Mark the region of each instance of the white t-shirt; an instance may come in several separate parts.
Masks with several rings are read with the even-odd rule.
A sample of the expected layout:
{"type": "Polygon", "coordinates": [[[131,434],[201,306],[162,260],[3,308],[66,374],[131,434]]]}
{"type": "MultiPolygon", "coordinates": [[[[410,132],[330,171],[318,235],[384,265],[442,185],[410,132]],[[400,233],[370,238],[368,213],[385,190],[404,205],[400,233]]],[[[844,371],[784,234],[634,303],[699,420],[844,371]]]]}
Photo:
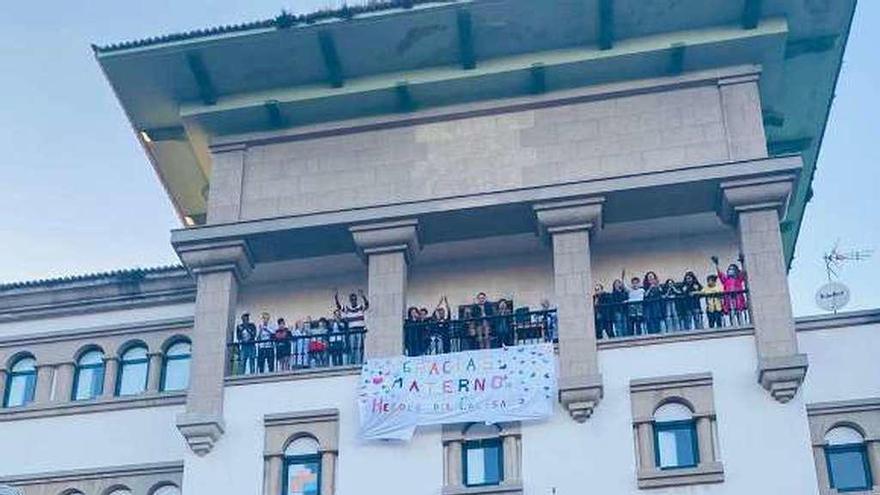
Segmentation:
{"type": "Polygon", "coordinates": [[[644,300],[645,291],[644,288],[638,287],[640,288],[633,288],[629,289],[628,294],[628,302],[639,302],[644,300]]]}

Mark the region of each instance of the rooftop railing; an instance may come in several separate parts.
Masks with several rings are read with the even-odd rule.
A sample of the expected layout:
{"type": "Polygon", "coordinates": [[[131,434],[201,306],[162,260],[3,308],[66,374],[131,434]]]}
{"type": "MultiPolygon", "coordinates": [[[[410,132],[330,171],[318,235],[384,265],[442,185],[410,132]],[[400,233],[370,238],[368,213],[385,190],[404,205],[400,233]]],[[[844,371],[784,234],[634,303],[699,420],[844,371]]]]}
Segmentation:
{"type": "Polygon", "coordinates": [[[296,335],[284,339],[259,340],[228,343],[230,361],[230,374],[235,376],[261,374],[362,364],[363,360],[364,339],[366,335],[366,329],[296,335]]]}

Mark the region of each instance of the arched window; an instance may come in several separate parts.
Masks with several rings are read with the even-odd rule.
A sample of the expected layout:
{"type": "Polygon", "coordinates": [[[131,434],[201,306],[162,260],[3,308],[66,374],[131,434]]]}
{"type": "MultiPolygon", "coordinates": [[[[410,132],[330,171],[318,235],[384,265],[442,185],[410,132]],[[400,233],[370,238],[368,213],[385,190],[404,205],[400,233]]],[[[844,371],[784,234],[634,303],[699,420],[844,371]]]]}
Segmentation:
{"type": "Polygon", "coordinates": [[[164,358],[161,386],[161,391],[173,391],[184,390],[188,388],[189,380],[191,349],[190,343],[185,341],[181,341],[172,345],[166,350],[164,358]]]}
{"type": "Polygon", "coordinates": [[[476,486],[499,485],[504,478],[503,466],[504,460],[502,440],[500,436],[501,429],[494,424],[474,423],[464,431],[464,435],[467,440],[462,443],[462,455],[463,477],[465,486],[476,486]]]}
{"type": "Polygon", "coordinates": [[[105,369],[103,352],[99,350],[92,350],[82,354],[77,361],[71,398],[76,401],[93,399],[101,395],[103,389],[104,375],[105,369]]]}
{"type": "Polygon", "coordinates": [[[177,486],[169,484],[161,486],[153,491],[150,495],[181,495],[181,491],[177,486]]]}
{"type": "Polygon", "coordinates": [[[149,359],[147,349],[144,345],[138,345],[129,348],[123,353],[120,359],[116,390],[115,392],[117,396],[124,396],[141,394],[146,390],[149,367],[149,359]]]}
{"type": "Polygon", "coordinates": [[[829,477],[830,487],[840,492],[851,491],[870,490],[873,484],[864,437],[860,432],[853,428],[845,426],[839,426],[831,429],[826,433],[824,447],[829,477]]]}
{"type": "Polygon", "coordinates": [[[688,407],[676,402],[670,402],[656,409],[653,418],[655,457],[656,466],[661,469],[672,469],[694,467],[699,463],[698,445],[696,427],[692,412],[688,407]]]}
{"type": "Polygon", "coordinates": [[[318,442],[314,438],[305,436],[293,440],[284,451],[284,466],[282,474],[282,495],[320,495],[321,477],[321,461],[318,442]]]}
{"type": "Polygon", "coordinates": [[[20,358],[11,366],[7,380],[5,397],[3,403],[4,407],[13,407],[25,405],[33,401],[36,384],[36,362],[34,358],[29,356],[25,356],[20,358]]]}

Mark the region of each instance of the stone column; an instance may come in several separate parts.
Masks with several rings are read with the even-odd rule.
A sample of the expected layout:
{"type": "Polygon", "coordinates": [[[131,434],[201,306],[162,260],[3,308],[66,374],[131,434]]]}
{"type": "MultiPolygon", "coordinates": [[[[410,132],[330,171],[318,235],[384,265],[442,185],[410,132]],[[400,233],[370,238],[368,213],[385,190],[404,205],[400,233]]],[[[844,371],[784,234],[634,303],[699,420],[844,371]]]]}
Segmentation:
{"type": "Polygon", "coordinates": [[[462,458],[463,452],[461,440],[453,440],[448,443],[446,450],[447,457],[446,459],[448,468],[447,471],[447,486],[454,487],[458,487],[463,485],[462,472],[462,458]]]}
{"type": "Polygon", "coordinates": [[[807,356],[799,353],[790,298],[779,223],[786,210],[796,174],[769,174],[763,177],[721,183],[722,196],[721,213],[722,219],[736,225],[748,283],[750,312],[755,331],[758,359],[758,381],[778,401],[784,403],[792,399],[802,383],[808,367],[807,356]]]}
{"type": "Polygon", "coordinates": [[[147,393],[159,393],[162,372],[163,356],[162,352],[148,353],[149,359],[148,377],[147,386],[147,393]]]}
{"type": "Polygon", "coordinates": [[[0,408],[4,407],[3,406],[3,402],[5,399],[5,393],[7,384],[8,376],[6,369],[0,369],[0,408]]]}
{"type": "Polygon", "coordinates": [[[55,375],[55,393],[53,398],[53,402],[59,403],[71,401],[72,397],[73,378],[75,365],[71,362],[57,364],[55,375]]]}
{"type": "MultiPolygon", "coordinates": [[[[334,494],[335,478],[335,472],[337,452],[333,451],[323,451],[321,454],[321,481],[320,494],[334,494]]],[[[271,493],[279,493],[278,491],[271,493]]]]}
{"type": "Polygon", "coordinates": [[[876,490],[879,485],[880,487],[880,439],[867,441],[867,453],[870,469],[873,476],[873,483],[876,490]]]}
{"type": "Polygon", "coordinates": [[[102,398],[110,398],[116,395],[116,384],[119,366],[119,359],[114,356],[105,357],[105,371],[102,394],[102,398]]]}
{"type": "Polygon", "coordinates": [[[699,464],[707,464],[715,461],[714,454],[712,424],[711,418],[707,416],[703,416],[696,419],[696,425],[699,453],[699,464]]]}
{"type": "Polygon", "coordinates": [[[639,451],[639,461],[638,470],[645,472],[655,469],[655,456],[653,446],[653,429],[651,423],[647,422],[641,422],[636,428],[637,443],[639,451]]]}
{"type": "Polygon", "coordinates": [[[178,254],[191,273],[195,276],[197,289],[195,307],[194,327],[192,333],[191,381],[187,397],[186,411],[177,417],[177,427],[195,454],[203,456],[210,452],[224,432],[223,408],[224,379],[227,368],[227,343],[233,333],[239,282],[245,279],[253,269],[252,255],[244,241],[229,241],[191,246],[176,246],[178,254]]]}
{"type": "Polygon", "coordinates": [[[52,396],[54,365],[44,364],[36,366],[36,386],[34,398],[34,403],[39,404],[45,404],[49,403],[52,396]]]}
{"type": "Polygon", "coordinates": [[[399,221],[386,222],[353,226],[350,229],[359,253],[368,263],[368,286],[367,295],[370,305],[366,315],[367,333],[365,337],[364,350],[366,358],[399,356],[403,353],[403,321],[405,312],[408,264],[412,262],[419,246],[416,220],[403,220],[399,221]]]}
{"type": "Polygon", "coordinates": [[[594,197],[539,204],[534,206],[542,234],[552,242],[555,294],[558,317],[559,355],[560,372],[559,381],[559,399],[574,420],[583,422],[590,417],[603,395],[602,381],[598,366],[594,313],[592,302],[592,285],[590,242],[591,231],[600,228],[603,198],[594,197]]]}
{"type": "Polygon", "coordinates": [[[727,140],[729,156],[734,160],[746,160],[762,158],[766,158],[768,154],[764,129],[760,95],[758,84],[760,73],[755,73],[722,79],[718,81],[723,119],[727,140]]]}
{"type": "Polygon", "coordinates": [[[516,435],[508,435],[503,437],[504,484],[515,484],[520,482],[520,460],[518,454],[518,446],[519,440],[516,435]]]}
{"type": "Polygon", "coordinates": [[[283,465],[283,455],[276,454],[266,456],[264,476],[264,494],[271,495],[282,493],[281,489],[281,485],[283,465]]]}

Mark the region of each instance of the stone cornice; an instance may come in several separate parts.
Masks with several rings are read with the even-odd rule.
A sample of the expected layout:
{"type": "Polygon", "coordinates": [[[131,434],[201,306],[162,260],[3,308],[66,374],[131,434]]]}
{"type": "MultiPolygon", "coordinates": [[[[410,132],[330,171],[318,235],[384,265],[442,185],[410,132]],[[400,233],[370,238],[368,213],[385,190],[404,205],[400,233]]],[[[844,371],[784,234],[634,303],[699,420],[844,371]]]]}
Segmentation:
{"type": "Polygon", "coordinates": [[[582,230],[593,231],[602,227],[602,211],[605,198],[601,196],[590,196],[534,204],[533,208],[539,225],[539,233],[545,238],[554,234],[582,230]]]}
{"type": "Polygon", "coordinates": [[[392,221],[362,224],[352,226],[348,229],[352,235],[359,254],[366,260],[370,255],[394,252],[404,252],[408,263],[412,261],[420,249],[417,219],[405,219],[392,221]]]}
{"type": "Polygon", "coordinates": [[[727,181],[720,184],[721,192],[720,215],[723,220],[729,223],[735,223],[739,214],[748,211],[773,209],[777,211],[781,219],[787,210],[794,186],[798,177],[798,173],[784,173],[782,174],[769,174],[751,178],[727,181]]]}
{"type": "Polygon", "coordinates": [[[361,368],[360,364],[343,366],[283,372],[236,376],[230,376],[225,378],[225,386],[241,386],[288,381],[308,379],[312,379],[359,375],[361,368]]]}
{"type": "Polygon", "coordinates": [[[184,466],[183,460],[168,462],[150,463],[99,468],[93,468],[47,472],[1,477],[0,483],[14,485],[24,485],[36,483],[71,482],[108,478],[127,477],[145,475],[176,473],[182,473],[184,466]]]}
{"type": "Polygon", "coordinates": [[[872,309],[870,310],[856,311],[824,315],[814,315],[803,317],[795,318],[796,331],[801,332],[867,325],[876,324],[880,324],[880,309],[872,309]]]}
{"type": "Polygon", "coordinates": [[[0,349],[8,347],[16,347],[59,342],[78,341],[86,341],[93,338],[120,335],[138,335],[146,333],[174,329],[188,330],[193,324],[193,317],[173,318],[121,324],[109,325],[53,332],[47,332],[0,337],[0,349]]]}
{"type": "Polygon", "coordinates": [[[872,398],[835,401],[806,404],[806,408],[808,416],[834,415],[845,413],[859,412],[880,411],[880,398],[876,397],[872,398]]]}
{"type": "Polygon", "coordinates": [[[318,422],[335,422],[339,420],[339,413],[338,409],[332,408],[324,409],[284,413],[268,414],[264,416],[264,425],[268,426],[312,424],[318,422]]]}
{"type": "Polygon", "coordinates": [[[186,401],[186,392],[161,392],[159,393],[149,393],[133,396],[100,398],[88,401],[70,401],[45,404],[29,404],[25,406],[0,409],[0,423],[11,421],[27,420],[31,419],[103,412],[109,412],[145,408],[152,408],[184,405],[186,401]]]}
{"type": "Polygon", "coordinates": [[[255,266],[253,256],[246,242],[242,240],[226,240],[224,241],[211,241],[203,243],[181,244],[174,246],[181,260],[189,271],[195,275],[209,273],[231,271],[239,281],[245,280],[250,274],[255,266]]]}

